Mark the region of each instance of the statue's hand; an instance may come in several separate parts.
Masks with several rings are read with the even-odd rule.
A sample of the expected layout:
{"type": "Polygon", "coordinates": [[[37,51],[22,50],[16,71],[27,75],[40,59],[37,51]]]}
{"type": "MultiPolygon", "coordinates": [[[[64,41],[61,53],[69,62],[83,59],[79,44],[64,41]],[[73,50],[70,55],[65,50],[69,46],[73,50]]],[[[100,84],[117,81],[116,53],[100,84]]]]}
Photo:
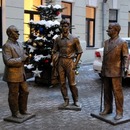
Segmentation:
{"type": "Polygon", "coordinates": [[[126,78],[128,74],[128,69],[126,67],[124,70],[124,78],[126,78]]]}

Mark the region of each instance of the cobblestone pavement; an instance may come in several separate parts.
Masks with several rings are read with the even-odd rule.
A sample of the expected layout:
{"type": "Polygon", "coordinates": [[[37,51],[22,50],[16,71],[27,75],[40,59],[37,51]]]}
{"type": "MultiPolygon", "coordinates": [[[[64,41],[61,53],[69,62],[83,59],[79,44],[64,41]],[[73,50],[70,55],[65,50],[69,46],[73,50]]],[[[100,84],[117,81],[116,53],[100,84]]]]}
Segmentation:
{"type": "MultiPolygon", "coordinates": [[[[82,104],[82,110],[80,111],[66,110],[58,110],[58,106],[63,102],[62,96],[60,92],[60,88],[58,86],[56,87],[50,88],[46,86],[38,85],[40,86],[37,85],[33,82],[28,82],[29,86],[29,92],[30,90],[28,105],[28,110],[36,114],[36,117],[32,118],[31,119],[19,124],[18,123],[14,123],[3,121],[3,117],[4,118],[10,115],[7,98],[8,93],[8,89],[6,83],[1,80],[0,81],[0,130],[130,130],[130,122],[114,126],[95,118],[89,115],[95,111],[99,111],[100,105],[101,80],[98,75],[94,73],[92,69],[92,65],[86,65],[82,64],[79,70],[80,75],[76,76],[77,81],[77,85],[79,92],[79,100],[82,104]]],[[[124,103],[124,109],[127,114],[130,115],[130,87],[129,83],[123,87],[124,93],[125,102],[124,103]]],[[[70,101],[72,101],[71,94],[69,90],[70,101]]]]}

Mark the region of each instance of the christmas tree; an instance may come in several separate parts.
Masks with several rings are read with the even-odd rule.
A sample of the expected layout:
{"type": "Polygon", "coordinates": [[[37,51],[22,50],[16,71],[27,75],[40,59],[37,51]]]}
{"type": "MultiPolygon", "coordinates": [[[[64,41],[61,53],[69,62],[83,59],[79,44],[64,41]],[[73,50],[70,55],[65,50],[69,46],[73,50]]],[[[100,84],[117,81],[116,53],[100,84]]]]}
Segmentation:
{"type": "Polygon", "coordinates": [[[60,24],[57,19],[57,16],[61,13],[64,8],[63,8],[59,5],[52,5],[49,3],[48,2],[46,6],[42,5],[41,5],[37,7],[36,8],[39,13],[41,19],[40,21],[36,21],[30,20],[29,24],[31,32],[29,36],[29,40],[25,42],[24,43],[24,47],[26,50],[30,58],[28,64],[25,65],[25,68],[26,72],[31,72],[34,74],[35,80],[36,83],[40,82],[51,85],[52,69],[52,64],[51,66],[52,60],[52,50],[54,42],[54,39],[61,33],[60,30],[60,24]]]}

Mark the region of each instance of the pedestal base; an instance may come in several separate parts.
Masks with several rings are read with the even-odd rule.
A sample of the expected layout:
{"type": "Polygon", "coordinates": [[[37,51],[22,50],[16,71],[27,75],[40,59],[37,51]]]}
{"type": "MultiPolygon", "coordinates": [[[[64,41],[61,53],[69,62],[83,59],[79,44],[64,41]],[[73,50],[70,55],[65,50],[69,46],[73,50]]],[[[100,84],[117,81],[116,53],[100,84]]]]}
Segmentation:
{"type": "Polygon", "coordinates": [[[79,107],[78,107],[73,104],[69,104],[68,106],[64,107],[62,103],[58,108],[60,110],[70,110],[81,111],[82,105],[80,103],[79,107]]]}
{"type": "Polygon", "coordinates": [[[130,117],[126,115],[123,115],[123,118],[119,120],[115,120],[114,118],[115,114],[111,113],[113,114],[102,115],[104,116],[98,114],[100,113],[97,112],[95,113],[91,113],[91,117],[92,116],[96,118],[106,122],[113,125],[116,125],[128,122],[129,120],[130,122],[130,117]]]}
{"type": "Polygon", "coordinates": [[[23,115],[25,116],[21,119],[10,116],[6,118],[4,118],[4,121],[7,121],[17,123],[21,123],[25,121],[34,117],[36,116],[33,114],[29,114],[31,115],[23,115]]]}

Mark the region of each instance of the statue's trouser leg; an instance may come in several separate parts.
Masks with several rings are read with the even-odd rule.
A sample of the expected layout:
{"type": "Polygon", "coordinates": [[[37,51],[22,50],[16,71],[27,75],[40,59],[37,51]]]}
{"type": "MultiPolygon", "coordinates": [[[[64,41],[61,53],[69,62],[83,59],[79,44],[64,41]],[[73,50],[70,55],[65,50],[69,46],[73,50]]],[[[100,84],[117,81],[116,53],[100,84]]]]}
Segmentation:
{"type": "Polygon", "coordinates": [[[112,111],[113,105],[113,93],[115,98],[116,112],[118,114],[123,114],[123,99],[124,101],[123,97],[122,84],[122,78],[118,77],[114,78],[105,77],[107,78],[104,78],[104,106],[105,110],[110,111],[108,110],[112,111]]]}
{"type": "Polygon", "coordinates": [[[60,69],[59,73],[60,71],[59,76],[61,87],[61,91],[63,98],[65,101],[69,99],[68,96],[67,88],[66,85],[66,81],[65,72],[63,68],[61,67],[63,66],[60,66],[60,69]]]}
{"type": "Polygon", "coordinates": [[[76,102],[78,102],[78,90],[76,86],[77,85],[70,85],[70,89],[72,94],[72,97],[75,105],[76,102]]]}
{"type": "Polygon", "coordinates": [[[62,84],[61,87],[61,91],[64,101],[68,101],[69,99],[67,89],[66,84],[62,84]]]}
{"type": "Polygon", "coordinates": [[[74,103],[78,101],[78,91],[76,87],[75,76],[74,63],[73,59],[65,58],[60,58],[59,63],[58,69],[59,71],[59,75],[61,86],[61,90],[64,100],[68,100],[68,95],[66,85],[66,76],[68,79],[68,81],[70,89],[72,93],[72,98],[73,96],[74,103]]]}
{"type": "Polygon", "coordinates": [[[113,100],[112,87],[112,83],[111,78],[107,77],[104,77],[103,81],[104,85],[104,110],[108,112],[112,112],[113,108],[113,100]]]}
{"type": "Polygon", "coordinates": [[[24,82],[16,83],[8,82],[9,92],[8,100],[10,109],[12,113],[12,115],[15,115],[13,116],[17,115],[17,113],[21,112],[23,113],[27,111],[27,106],[28,92],[29,94],[27,84],[28,83],[24,82]]]}
{"type": "Polygon", "coordinates": [[[28,87],[26,82],[22,82],[20,85],[19,92],[19,110],[21,114],[23,114],[27,112],[27,106],[28,96],[29,92],[28,91],[28,87]]]}
{"type": "Polygon", "coordinates": [[[67,100],[67,103],[69,99],[68,94],[68,93],[66,85],[66,68],[67,70],[66,63],[66,59],[64,58],[60,58],[59,61],[58,66],[58,70],[59,76],[61,87],[61,91],[63,98],[66,103],[67,100]]]}
{"type": "Polygon", "coordinates": [[[118,77],[116,78],[112,78],[113,89],[113,93],[115,97],[116,112],[116,114],[124,115],[123,114],[123,103],[124,99],[122,87],[122,77],[118,77]]]}
{"type": "Polygon", "coordinates": [[[78,90],[76,86],[75,76],[74,63],[72,59],[69,61],[69,65],[67,71],[67,75],[69,84],[70,90],[71,91],[74,104],[77,102],[78,102],[78,90]]]}
{"type": "Polygon", "coordinates": [[[18,111],[19,113],[18,99],[19,87],[19,83],[16,83],[8,82],[9,93],[8,94],[8,101],[9,105],[12,115],[13,116],[17,115],[18,111]]]}

